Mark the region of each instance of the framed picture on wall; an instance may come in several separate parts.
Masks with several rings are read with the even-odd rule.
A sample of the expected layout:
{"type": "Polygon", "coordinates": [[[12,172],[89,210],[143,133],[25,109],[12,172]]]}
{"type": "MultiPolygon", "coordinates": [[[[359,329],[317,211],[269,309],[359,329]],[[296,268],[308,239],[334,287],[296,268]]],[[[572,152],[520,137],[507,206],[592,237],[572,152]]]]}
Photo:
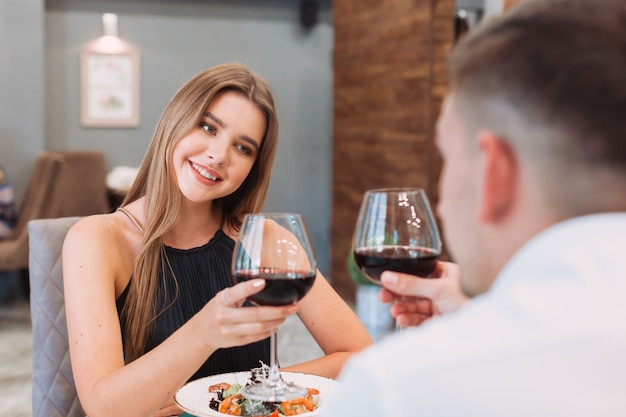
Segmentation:
{"type": "Polygon", "coordinates": [[[86,47],[81,51],[80,62],[81,84],[81,124],[86,127],[133,127],[138,126],[140,121],[139,112],[140,105],[139,100],[139,54],[135,49],[129,46],[122,48],[118,47],[115,53],[103,51],[102,45],[93,44],[86,47]]]}

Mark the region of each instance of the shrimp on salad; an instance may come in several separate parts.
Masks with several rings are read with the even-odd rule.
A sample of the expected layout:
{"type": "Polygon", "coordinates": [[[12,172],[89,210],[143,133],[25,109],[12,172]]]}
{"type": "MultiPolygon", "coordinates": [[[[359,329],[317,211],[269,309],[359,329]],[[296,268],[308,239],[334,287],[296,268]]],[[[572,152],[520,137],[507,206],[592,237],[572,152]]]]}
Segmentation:
{"type": "Polygon", "coordinates": [[[317,405],[316,400],[314,396],[319,394],[319,390],[312,388],[307,388],[307,396],[281,402],[280,408],[281,408],[285,416],[291,416],[300,414],[304,413],[308,411],[313,411],[317,405]]]}

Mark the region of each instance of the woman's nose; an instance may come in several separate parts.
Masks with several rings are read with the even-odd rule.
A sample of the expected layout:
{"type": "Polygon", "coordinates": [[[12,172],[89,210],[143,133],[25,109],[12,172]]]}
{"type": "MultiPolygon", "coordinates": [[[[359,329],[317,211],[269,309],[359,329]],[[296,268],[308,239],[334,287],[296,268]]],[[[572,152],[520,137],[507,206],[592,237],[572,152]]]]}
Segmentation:
{"type": "Polygon", "coordinates": [[[230,148],[228,144],[228,141],[220,137],[216,137],[210,141],[209,145],[207,148],[207,154],[210,160],[214,163],[218,165],[226,165],[228,162],[228,155],[230,148]]]}

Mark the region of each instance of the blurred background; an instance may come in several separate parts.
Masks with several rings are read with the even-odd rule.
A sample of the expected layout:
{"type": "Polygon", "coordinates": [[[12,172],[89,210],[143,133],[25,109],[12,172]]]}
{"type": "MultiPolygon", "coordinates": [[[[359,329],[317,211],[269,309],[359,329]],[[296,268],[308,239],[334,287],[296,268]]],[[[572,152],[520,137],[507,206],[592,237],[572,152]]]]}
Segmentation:
{"type": "MultiPolygon", "coordinates": [[[[366,285],[348,265],[352,233],[362,196],[366,189],[391,186],[419,186],[425,188],[433,205],[438,201],[437,184],[441,162],[434,145],[434,126],[446,88],[445,56],[456,40],[480,21],[500,12],[514,0],[12,0],[1,0],[0,9],[0,194],[11,203],[17,219],[15,234],[24,237],[26,221],[37,217],[31,204],[52,207],[54,199],[76,199],[79,190],[33,173],[39,157],[47,151],[100,153],[104,167],[93,165],[87,169],[103,171],[102,191],[108,198],[104,211],[113,210],[123,197],[126,182],[141,162],[161,112],[175,91],[194,74],[208,67],[228,61],[241,62],[268,80],[275,94],[280,122],[279,146],[265,210],[303,212],[312,236],[321,272],[356,310],[375,338],[391,329],[386,307],[376,304],[376,289],[366,285]],[[106,12],[117,14],[117,37],[138,52],[138,118],[132,126],[87,126],[82,118],[81,51],[104,35],[103,16],[106,12]],[[41,196],[36,204],[27,194],[38,185],[41,196]]],[[[0,239],[0,409],[11,416],[30,416],[30,324],[28,300],[27,248],[22,248],[22,263],[16,261],[14,235],[0,239]]],[[[319,353],[295,322],[283,334],[296,356],[284,360],[289,363],[319,353]]],[[[56,216],[80,214],[61,210],[56,216]]]]}
{"type": "MultiPolygon", "coordinates": [[[[135,167],[140,164],[161,111],[178,87],[201,69],[227,61],[241,61],[266,78],[275,92],[280,118],[280,144],[265,209],[303,212],[310,227],[322,272],[331,278],[331,230],[333,175],[333,147],[334,89],[334,59],[334,14],[342,33],[361,24],[371,27],[371,36],[393,22],[405,8],[411,8],[417,16],[431,20],[430,9],[446,11],[451,22],[455,13],[473,24],[484,14],[500,12],[503,0],[461,0],[451,9],[452,1],[382,1],[374,2],[315,0],[9,0],[0,2],[0,153],[0,163],[14,189],[16,206],[19,211],[36,156],[43,150],[96,150],[104,153],[107,171],[119,166],[135,167]],[[119,37],[137,49],[140,59],[139,124],[135,127],[83,127],[80,118],[80,50],[103,35],[102,13],[117,13],[119,37]]],[[[392,48],[394,39],[390,38],[386,47],[367,50],[374,56],[392,48]]],[[[358,51],[360,41],[349,35],[354,51],[358,51]]],[[[408,41],[417,33],[400,33],[408,41]]],[[[444,33],[453,27],[449,26],[436,28],[444,33]]],[[[429,39],[415,39],[416,45],[429,39]]],[[[351,59],[343,53],[341,59],[351,59]]]]}

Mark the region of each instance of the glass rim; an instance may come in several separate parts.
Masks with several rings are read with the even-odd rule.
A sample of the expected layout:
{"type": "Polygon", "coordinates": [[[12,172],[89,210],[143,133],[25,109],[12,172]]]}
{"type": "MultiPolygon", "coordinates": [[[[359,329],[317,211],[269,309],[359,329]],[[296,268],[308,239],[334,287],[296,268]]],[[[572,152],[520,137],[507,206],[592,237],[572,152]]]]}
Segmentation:
{"type": "Polygon", "coordinates": [[[272,216],[276,217],[277,216],[290,217],[297,216],[304,217],[302,213],[292,212],[258,212],[256,213],[247,213],[243,216],[245,217],[252,216],[265,216],[267,217],[272,216]]]}
{"type": "Polygon", "coordinates": [[[426,193],[425,189],[421,187],[387,187],[383,188],[379,188],[366,190],[365,193],[375,193],[396,192],[422,192],[426,193]]]}

